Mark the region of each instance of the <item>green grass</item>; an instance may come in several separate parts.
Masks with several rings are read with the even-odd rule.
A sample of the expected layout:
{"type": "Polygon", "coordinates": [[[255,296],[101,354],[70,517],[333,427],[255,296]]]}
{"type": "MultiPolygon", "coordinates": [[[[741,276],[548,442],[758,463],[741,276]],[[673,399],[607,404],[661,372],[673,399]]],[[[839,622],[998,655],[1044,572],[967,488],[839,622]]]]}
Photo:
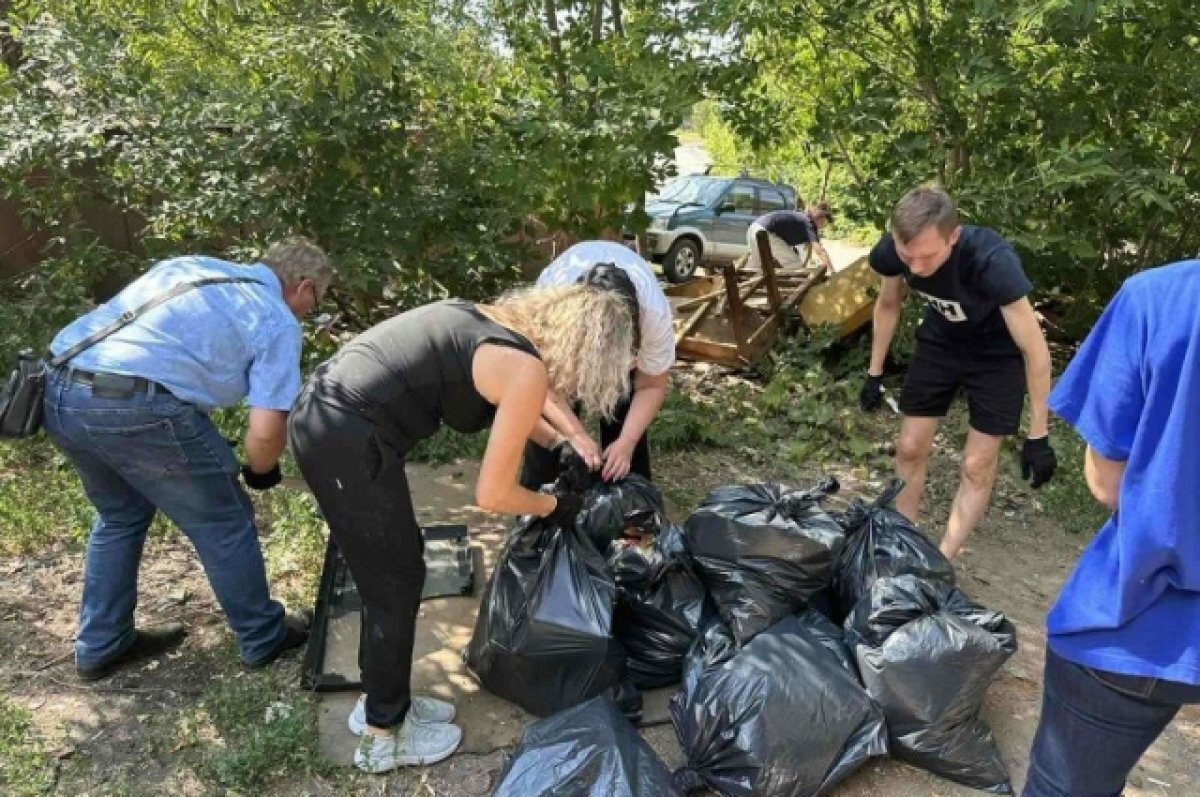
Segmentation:
{"type": "Polygon", "coordinates": [[[9,555],[40,551],[56,543],[65,542],[78,545],[86,539],[93,517],[93,510],[84,493],[73,468],[43,434],[33,439],[10,441],[0,444],[0,528],[5,532],[0,537],[0,554],[9,555]]]}
{"type": "Polygon", "coordinates": [[[304,783],[317,776],[328,777],[336,769],[324,760],[318,748],[317,701],[314,695],[299,688],[296,667],[287,664],[252,673],[235,668],[213,674],[203,694],[177,711],[151,719],[146,734],[146,754],[155,759],[170,759],[173,771],[188,770],[207,786],[205,794],[261,794],[265,786],[289,782],[304,783]]]}
{"type": "Polygon", "coordinates": [[[33,731],[31,713],[0,696],[0,793],[13,797],[31,797],[48,793],[55,780],[54,764],[46,750],[44,743],[33,731]]]}
{"type": "Polygon", "coordinates": [[[292,607],[311,606],[316,594],[326,546],[326,528],[312,494],[289,487],[280,487],[261,494],[255,498],[264,554],[274,592],[292,607]]]}
{"type": "Polygon", "coordinates": [[[284,674],[279,667],[262,674],[237,673],[224,678],[208,691],[194,711],[204,716],[216,736],[199,744],[201,776],[213,785],[244,793],[254,793],[265,784],[283,778],[304,777],[327,769],[318,748],[316,698],[296,689],[293,673],[284,674]]]}

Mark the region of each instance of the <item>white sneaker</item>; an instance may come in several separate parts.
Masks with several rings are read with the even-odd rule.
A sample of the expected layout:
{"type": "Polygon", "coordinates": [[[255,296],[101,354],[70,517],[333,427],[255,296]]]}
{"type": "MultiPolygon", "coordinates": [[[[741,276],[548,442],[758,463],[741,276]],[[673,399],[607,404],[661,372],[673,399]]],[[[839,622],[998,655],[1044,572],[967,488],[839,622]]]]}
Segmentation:
{"type": "MultiPolygon", "coordinates": [[[[447,702],[427,697],[412,697],[407,717],[420,724],[447,723],[451,722],[456,716],[456,711],[453,705],[447,702]]],[[[348,718],[347,725],[352,734],[361,736],[366,730],[365,696],[360,696],[348,718]]]]}
{"type": "Polygon", "coordinates": [[[442,723],[424,724],[406,719],[402,724],[385,735],[363,733],[354,756],[354,763],[359,769],[371,773],[384,773],[402,766],[428,765],[442,761],[454,753],[462,740],[462,729],[455,725],[442,723]]]}

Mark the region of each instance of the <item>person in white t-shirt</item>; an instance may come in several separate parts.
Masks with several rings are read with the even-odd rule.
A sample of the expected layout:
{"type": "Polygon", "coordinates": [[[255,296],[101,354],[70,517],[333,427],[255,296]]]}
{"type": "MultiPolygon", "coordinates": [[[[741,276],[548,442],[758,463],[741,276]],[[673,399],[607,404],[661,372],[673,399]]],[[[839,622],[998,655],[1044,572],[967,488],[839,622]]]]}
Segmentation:
{"type": "Polygon", "coordinates": [[[527,448],[521,483],[533,489],[554,479],[565,442],[594,470],[610,481],[622,478],[632,472],[650,479],[650,455],[647,429],[665,400],[669,387],[669,372],[675,361],[675,340],[671,307],[650,265],[625,245],[608,241],[584,241],[569,248],[543,271],[536,282],[538,288],[584,282],[620,292],[637,305],[636,320],[637,354],[630,397],[618,406],[612,419],[600,421],[600,443],[592,437],[572,407],[553,395],[548,397],[542,415],[561,437],[550,450],[531,443],[527,448]]]}

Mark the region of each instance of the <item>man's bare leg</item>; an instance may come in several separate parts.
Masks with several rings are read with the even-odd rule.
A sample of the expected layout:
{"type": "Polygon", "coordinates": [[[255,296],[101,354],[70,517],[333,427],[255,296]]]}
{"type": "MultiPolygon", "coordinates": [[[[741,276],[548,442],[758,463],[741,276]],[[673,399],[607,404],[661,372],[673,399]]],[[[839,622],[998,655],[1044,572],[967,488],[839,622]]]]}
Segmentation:
{"type": "Polygon", "coordinates": [[[904,416],[896,448],[895,469],[898,476],[905,481],[905,486],[896,499],[896,509],[914,523],[918,521],[920,504],[925,484],[927,467],[934,437],[941,419],[928,417],[904,416]]]}
{"type": "Polygon", "coordinates": [[[988,506],[996,475],[999,452],[1003,438],[970,429],[963,452],[962,473],[960,484],[951,509],[946,531],[940,546],[942,553],[952,560],[956,557],[968,537],[982,518],[988,506]]]}

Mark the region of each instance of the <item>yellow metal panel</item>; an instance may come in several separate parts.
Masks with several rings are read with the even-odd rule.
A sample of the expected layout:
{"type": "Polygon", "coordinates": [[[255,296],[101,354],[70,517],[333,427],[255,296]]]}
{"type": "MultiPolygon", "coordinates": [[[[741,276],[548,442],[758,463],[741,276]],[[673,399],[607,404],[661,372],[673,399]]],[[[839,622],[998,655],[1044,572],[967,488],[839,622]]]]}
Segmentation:
{"type": "Polygon", "coordinates": [[[880,276],[870,268],[866,257],[863,257],[811,289],[800,304],[799,313],[805,325],[811,328],[828,324],[836,325],[843,335],[848,335],[871,321],[874,302],[880,286],[880,276]]]}

